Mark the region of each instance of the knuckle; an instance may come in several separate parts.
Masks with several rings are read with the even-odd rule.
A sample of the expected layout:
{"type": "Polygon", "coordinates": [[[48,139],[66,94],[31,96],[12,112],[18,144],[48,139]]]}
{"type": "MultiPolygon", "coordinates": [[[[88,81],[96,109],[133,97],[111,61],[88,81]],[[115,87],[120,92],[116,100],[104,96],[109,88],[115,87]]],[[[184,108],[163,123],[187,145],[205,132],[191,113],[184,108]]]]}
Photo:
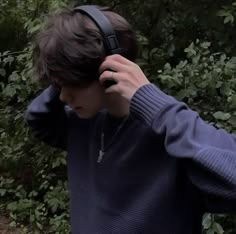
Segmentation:
{"type": "Polygon", "coordinates": [[[108,74],[106,73],[108,73],[105,69],[105,72],[104,70],[100,76],[100,78],[104,78],[107,77],[108,74]]]}
{"type": "Polygon", "coordinates": [[[103,68],[105,68],[109,66],[110,62],[109,60],[105,60],[102,65],[103,65],[103,68]]]}
{"type": "Polygon", "coordinates": [[[103,64],[103,69],[105,69],[108,65],[109,61],[106,60],[103,64]]]}
{"type": "Polygon", "coordinates": [[[135,70],[136,69],[130,68],[132,69],[127,70],[127,74],[130,76],[132,76],[134,74],[135,70]]]}
{"type": "Polygon", "coordinates": [[[104,73],[105,78],[106,77],[109,77],[111,73],[111,72],[106,70],[104,73]]]}
{"type": "Polygon", "coordinates": [[[115,58],[119,58],[120,56],[120,54],[114,54],[113,58],[114,57],[115,58]]]}

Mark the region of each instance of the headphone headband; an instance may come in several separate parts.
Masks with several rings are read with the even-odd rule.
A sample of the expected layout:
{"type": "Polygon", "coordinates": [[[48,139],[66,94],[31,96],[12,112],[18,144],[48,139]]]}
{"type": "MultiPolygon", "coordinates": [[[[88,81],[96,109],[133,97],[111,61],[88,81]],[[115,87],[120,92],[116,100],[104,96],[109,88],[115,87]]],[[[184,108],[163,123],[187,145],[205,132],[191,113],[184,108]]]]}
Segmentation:
{"type": "Polygon", "coordinates": [[[98,9],[93,5],[82,5],[84,6],[79,6],[74,8],[74,11],[79,12],[80,12],[86,15],[91,19],[93,20],[93,21],[97,26],[101,32],[103,36],[104,40],[104,45],[106,50],[108,54],[113,54],[122,53],[123,50],[119,47],[119,43],[117,39],[116,35],[110,22],[104,14],[98,9]]]}

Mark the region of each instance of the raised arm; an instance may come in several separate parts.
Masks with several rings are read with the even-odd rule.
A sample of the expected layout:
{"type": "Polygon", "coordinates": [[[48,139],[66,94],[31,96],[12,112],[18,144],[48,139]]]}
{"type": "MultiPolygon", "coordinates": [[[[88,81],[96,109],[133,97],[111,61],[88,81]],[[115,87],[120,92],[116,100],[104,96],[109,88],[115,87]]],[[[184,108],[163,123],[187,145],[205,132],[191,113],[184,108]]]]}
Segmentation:
{"type": "Polygon", "coordinates": [[[222,212],[232,210],[236,211],[236,137],[221,129],[217,129],[211,125],[203,121],[196,112],[190,110],[186,104],[179,102],[172,97],[165,94],[151,83],[142,87],[136,92],[131,101],[131,113],[141,120],[142,122],[151,127],[156,134],[164,136],[165,140],[165,148],[169,156],[181,159],[192,183],[205,193],[208,210],[214,210],[218,212],[222,212]]]}
{"type": "Polygon", "coordinates": [[[34,99],[28,107],[25,113],[25,119],[28,124],[31,128],[34,136],[39,139],[51,145],[59,148],[66,149],[66,143],[67,115],[64,108],[64,104],[59,100],[59,92],[54,86],[50,86],[41,93],[41,94],[34,99]]]}
{"type": "MultiPolygon", "coordinates": [[[[236,137],[221,129],[219,130],[208,124],[201,119],[197,113],[189,109],[187,105],[174,99],[173,97],[169,96],[164,93],[154,85],[150,83],[138,65],[119,55],[112,55],[107,57],[100,67],[100,81],[103,82],[111,77],[115,80],[115,84],[105,90],[108,93],[117,93],[129,101],[130,101],[130,113],[149,127],[158,135],[161,135],[165,140],[165,148],[169,157],[174,157],[178,159],[182,162],[190,180],[196,186],[203,192],[210,207],[210,202],[226,199],[227,208],[236,211],[235,205],[236,201],[236,137]],[[116,72],[107,71],[109,69],[116,72]]],[[[222,210],[223,205],[218,209],[222,210]]]]}

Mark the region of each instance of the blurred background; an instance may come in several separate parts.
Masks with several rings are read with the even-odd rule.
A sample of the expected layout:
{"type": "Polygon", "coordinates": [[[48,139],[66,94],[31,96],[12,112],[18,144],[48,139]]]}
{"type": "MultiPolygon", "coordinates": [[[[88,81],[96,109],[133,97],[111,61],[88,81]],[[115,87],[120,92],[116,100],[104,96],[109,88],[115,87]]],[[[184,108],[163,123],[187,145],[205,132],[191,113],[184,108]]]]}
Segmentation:
{"type": "MultiPolygon", "coordinates": [[[[45,145],[34,139],[23,119],[23,115],[26,107],[32,99],[43,88],[32,78],[32,63],[31,59],[32,47],[32,42],[36,34],[49,14],[54,14],[59,8],[75,3],[71,0],[0,0],[0,233],[69,233],[68,197],[66,171],[66,157],[65,153],[45,145]]],[[[151,81],[157,84],[166,92],[185,102],[200,114],[203,119],[217,127],[221,127],[232,133],[236,133],[236,42],[236,1],[220,0],[144,0],[109,0],[85,1],[76,1],[82,4],[90,4],[110,6],[127,19],[136,31],[140,49],[139,56],[137,62],[151,81]]],[[[204,234],[236,234],[236,217],[232,215],[205,214],[202,222],[204,234]]]]}

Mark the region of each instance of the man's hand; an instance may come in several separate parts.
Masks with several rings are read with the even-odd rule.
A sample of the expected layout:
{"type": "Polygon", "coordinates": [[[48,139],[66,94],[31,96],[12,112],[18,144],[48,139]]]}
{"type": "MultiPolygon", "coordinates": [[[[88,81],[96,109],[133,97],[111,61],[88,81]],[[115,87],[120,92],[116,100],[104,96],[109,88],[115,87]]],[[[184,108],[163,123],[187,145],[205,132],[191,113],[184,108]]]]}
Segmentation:
{"type": "Polygon", "coordinates": [[[106,93],[118,93],[122,96],[128,100],[131,100],[132,97],[139,88],[144,85],[150,83],[138,65],[134,63],[120,55],[116,54],[115,55],[107,56],[103,63],[101,65],[99,70],[100,74],[101,74],[99,80],[100,78],[101,85],[105,80],[109,80],[111,79],[115,81],[116,83],[105,90],[106,93]]]}

